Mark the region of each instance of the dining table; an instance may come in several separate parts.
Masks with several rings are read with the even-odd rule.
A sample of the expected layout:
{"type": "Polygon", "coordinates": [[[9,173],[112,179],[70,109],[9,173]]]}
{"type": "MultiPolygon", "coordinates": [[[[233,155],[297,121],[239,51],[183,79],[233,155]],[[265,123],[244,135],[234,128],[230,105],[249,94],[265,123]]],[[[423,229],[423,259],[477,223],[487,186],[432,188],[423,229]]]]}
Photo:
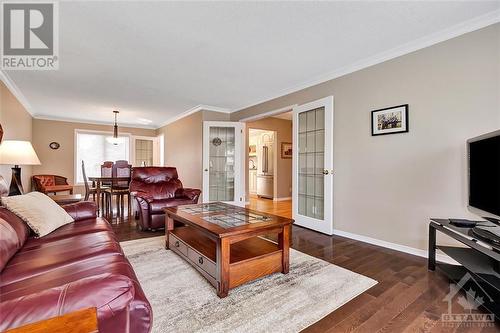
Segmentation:
{"type": "MultiPolygon", "coordinates": [[[[97,198],[96,203],[97,207],[97,211],[100,212],[100,198],[102,186],[103,183],[108,183],[115,184],[119,182],[126,182],[130,183],[131,177],[107,177],[96,176],[92,177],[88,177],[88,178],[92,183],[92,187],[96,187],[96,192],[97,198]]],[[[113,210],[109,208],[111,216],[113,214],[113,210]]]]}

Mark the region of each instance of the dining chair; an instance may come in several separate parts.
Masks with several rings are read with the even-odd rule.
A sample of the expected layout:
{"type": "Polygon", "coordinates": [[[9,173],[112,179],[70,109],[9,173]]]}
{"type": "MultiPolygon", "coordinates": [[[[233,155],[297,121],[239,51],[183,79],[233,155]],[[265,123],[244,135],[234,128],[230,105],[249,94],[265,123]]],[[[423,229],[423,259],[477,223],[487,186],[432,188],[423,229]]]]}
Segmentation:
{"type": "MultiPolygon", "coordinates": [[[[126,196],[127,198],[128,216],[131,217],[131,197],[129,187],[130,180],[124,181],[113,180],[111,186],[107,191],[111,196],[111,201],[114,195],[115,196],[117,205],[117,215],[123,217],[124,213],[124,200],[126,196]]],[[[112,177],[131,177],[131,166],[128,161],[124,160],[119,160],[114,163],[112,169],[112,177]]]]}
{"type": "MultiPolygon", "coordinates": [[[[114,162],[110,161],[104,161],[101,165],[101,177],[112,177],[112,173],[114,162]]],[[[100,183],[103,185],[109,187],[111,186],[111,181],[105,181],[100,183]]]]}
{"type": "MultiPolygon", "coordinates": [[[[86,174],[84,161],[82,159],[82,174],[84,182],[85,188],[85,194],[84,201],[88,200],[91,194],[94,202],[96,201],[97,188],[89,185],[89,182],[86,174]]],[[[97,200],[101,199],[101,207],[103,207],[103,210],[107,212],[110,208],[111,202],[111,198],[110,194],[106,191],[105,187],[101,192],[102,197],[101,198],[97,198],[97,200]]]]}

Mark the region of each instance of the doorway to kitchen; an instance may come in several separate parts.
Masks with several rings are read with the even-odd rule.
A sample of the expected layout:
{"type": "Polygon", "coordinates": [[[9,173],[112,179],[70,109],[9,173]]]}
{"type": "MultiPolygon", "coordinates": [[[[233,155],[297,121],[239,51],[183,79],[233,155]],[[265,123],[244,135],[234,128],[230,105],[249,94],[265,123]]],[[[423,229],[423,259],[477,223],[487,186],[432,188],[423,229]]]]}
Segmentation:
{"type": "Polygon", "coordinates": [[[292,113],[291,108],[271,114],[244,119],[246,131],[246,138],[245,143],[247,155],[245,158],[246,162],[246,199],[247,207],[286,217],[291,217],[292,202],[292,113]]]}
{"type": "Polygon", "coordinates": [[[249,128],[249,145],[248,164],[249,194],[257,198],[274,199],[275,195],[275,176],[276,166],[275,168],[276,149],[275,145],[276,141],[276,135],[275,131],[265,130],[261,129],[249,128]]]}

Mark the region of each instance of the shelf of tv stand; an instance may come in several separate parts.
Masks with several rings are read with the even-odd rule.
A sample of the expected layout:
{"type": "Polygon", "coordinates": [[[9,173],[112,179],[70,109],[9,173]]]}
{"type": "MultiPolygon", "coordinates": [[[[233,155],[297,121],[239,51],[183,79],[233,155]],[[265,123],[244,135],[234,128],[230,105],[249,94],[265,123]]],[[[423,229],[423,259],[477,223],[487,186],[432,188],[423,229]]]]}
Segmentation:
{"type": "Polygon", "coordinates": [[[489,257],[478,252],[478,251],[468,248],[438,245],[437,248],[458,262],[471,273],[475,275],[476,280],[480,279],[482,283],[488,284],[492,288],[500,293],[500,274],[495,269],[495,262],[489,257]]]}
{"type": "Polygon", "coordinates": [[[470,289],[477,291],[477,287],[474,287],[474,284],[483,290],[484,302],[483,306],[491,313],[495,314],[496,318],[500,320],[500,303],[489,300],[500,300],[500,253],[498,249],[475,237],[471,228],[463,228],[452,225],[448,219],[431,219],[429,226],[429,258],[428,267],[432,271],[436,269],[445,274],[449,279],[455,283],[464,283],[460,286],[464,292],[468,293],[470,289]],[[436,245],[436,235],[437,231],[441,232],[466,246],[466,247],[436,245]],[[436,261],[436,249],[440,250],[460,264],[461,265],[454,265],[436,261]],[[472,277],[473,281],[463,280],[467,273],[472,277]]]}
{"type": "MultiPolygon", "coordinates": [[[[465,274],[469,273],[477,284],[486,292],[487,296],[483,295],[482,294],[484,302],[482,305],[488,312],[493,313],[498,320],[500,320],[500,303],[494,301],[500,299],[500,291],[496,288],[492,288],[491,284],[486,282],[480,276],[460,265],[454,265],[438,262],[436,266],[437,270],[441,272],[447,276],[449,280],[456,284],[460,282],[462,278],[465,274]],[[488,296],[493,300],[491,302],[488,296]]],[[[469,293],[469,287],[472,287],[472,290],[476,290],[477,286],[466,284],[462,288],[465,293],[469,293]]],[[[475,297],[478,295],[475,294],[471,297],[475,297]]]]}

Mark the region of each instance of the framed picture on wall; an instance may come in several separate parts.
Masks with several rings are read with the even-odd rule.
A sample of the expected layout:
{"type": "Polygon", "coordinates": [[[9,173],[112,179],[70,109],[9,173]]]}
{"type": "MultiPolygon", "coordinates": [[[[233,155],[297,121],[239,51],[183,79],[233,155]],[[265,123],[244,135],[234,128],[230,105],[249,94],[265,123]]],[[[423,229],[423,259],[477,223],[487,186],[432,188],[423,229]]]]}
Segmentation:
{"type": "Polygon", "coordinates": [[[281,145],[281,158],[286,159],[291,159],[292,157],[292,143],[286,142],[282,142],[281,145]]]}
{"type": "Polygon", "coordinates": [[[401,133],[408,132],[409,126],[408,104],[407,104],[381,109],[375,110],[371,112],[371,116],[372,136],[391,134],[401,133]]]}

